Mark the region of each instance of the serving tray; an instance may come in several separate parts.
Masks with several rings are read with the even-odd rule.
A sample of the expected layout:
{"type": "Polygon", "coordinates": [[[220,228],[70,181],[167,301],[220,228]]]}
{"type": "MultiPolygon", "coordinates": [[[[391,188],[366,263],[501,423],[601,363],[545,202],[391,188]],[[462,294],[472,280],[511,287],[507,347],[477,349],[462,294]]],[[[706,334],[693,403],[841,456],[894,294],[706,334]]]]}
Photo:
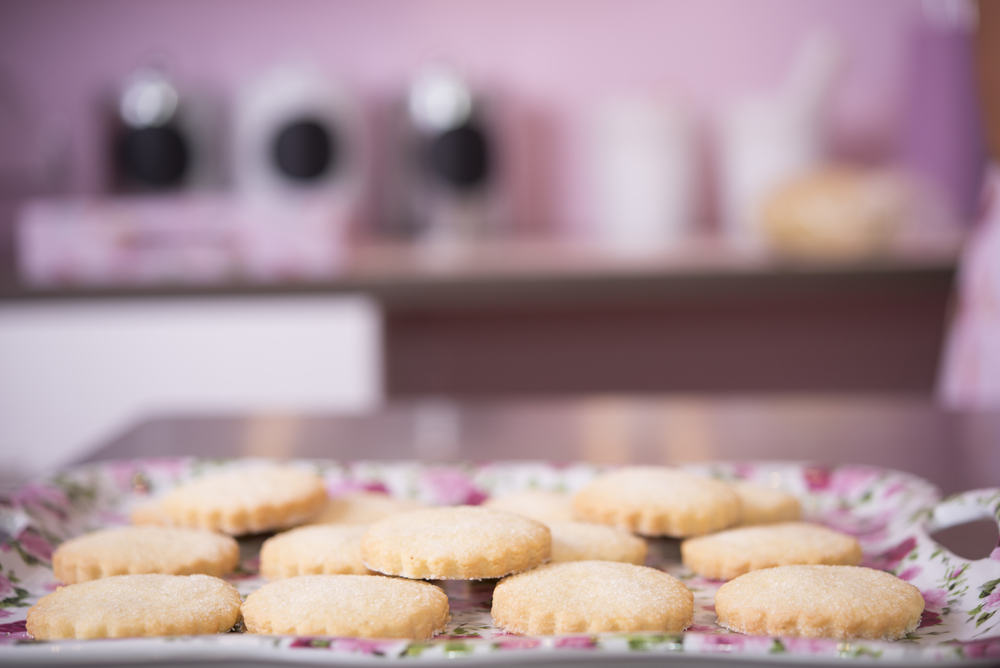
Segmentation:
{"type": "MultiPolygon", "coordinates": [[[[943,499],[931,483],[906,473],[860,466],[821,467],[802,463],[719,463],[685,468],[723,479],[745,479],[790,491],[802,499],[807,518],[855,535],[862,544],[866,565],[887,570],[919,587],[927,606],[919,628],[900,642],[888,642],[743,636],[715,625],[713,595],[721,583],[695,576],[680,564],[677,540],[651,540],[648,563],[680,577],[695,594],[695,623],[684,633],[620,633],[533,637],[506,634],[492,626],[489,611],[493,582],[445,582],[453,616],[445,631],[430,641],[374,640],[323,637],[259,636],[236,631],[215,636],[50,642],[33,641],[24,630],[26,610],[39,598],[57,587],[49,564],[57,543],[90,530],[126,523],[130,508],[193,476],[239,463],[182,458],[107,462],[73,469],[24,487],[0,501],[0,662],[52,664],[165,662],[210,664],[249,661],[277,664],[402,662],[409,663],[496,663],[609,662],[638,659],[671,665],[751,659],[811,664],[849,661],[887,664],[997,662],[1000,655],[1000,545],[988,557],[974,561],[961,558],[933,541],[929,533],[984,516],[1000,520],[1000,489],[974,490],[943,499]]],[[[477,504],[494,494],[529,488],[574,491],[604,469],[584,464],[559,465],[537,462],[437,465],[408,462],[343,462],[313,460],[296,462],[325,476],[331,496],[364,488],[434,504],[477,504]]],[[[241,540],[242,559],[239,571],[228,579],[246,596],[263,584],[256,572],[260,536],[241,540]]]]}

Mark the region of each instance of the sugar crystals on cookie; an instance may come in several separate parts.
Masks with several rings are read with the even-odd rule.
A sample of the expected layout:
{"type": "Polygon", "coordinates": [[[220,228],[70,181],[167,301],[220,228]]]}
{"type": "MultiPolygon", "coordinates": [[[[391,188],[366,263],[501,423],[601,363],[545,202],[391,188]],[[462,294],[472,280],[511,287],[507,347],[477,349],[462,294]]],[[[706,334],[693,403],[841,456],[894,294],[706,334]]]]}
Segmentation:
{"type": "Polygon", "coordinates": [[[591,560],[618,561],[637,564],[643,564],[649,549],[645,540],[623,529],[602,525],[579,522],[550,522],[548,525],[552,534],[552,562],[591,560]]]}
{"type": "Polygon", "coordinates": [[[491,497],[482,505],[493,509],[516,513],[544,523],[573,521],[574,517],[572,506],[572,497],[569,493],[535,489],[527,489],[491,497]]]}
{"type": "Polygon", "coordinates": [[[802,516],[802,505],[796,496],[788,492],[759,484],[745,481],[735,481],[731,484],[741,500],[742,511],[740,525],[754,525],[799,520],[802,516]]]}
{"type": "Polygon", "coordinates": [[[782,635],[847,639],[872,639],[895,640],[917,628],[924,608],[924,599],[916,587],[889,573],[864,567],[825,565],[790,565],[752,571],[728,582],[719,589],[715,598],[715,609],[721,626],[737,632],[756,635],[782,635]]]}
{"type": "Polygon", "coordinates": [[[64,583],[71,584],[115,575],[149,573],[175,574],[179,575],[199,573],[217,576],[225,575],[236,568],[239,558],[239,546],[233,538],[205,530],[154,526],[130,526],[99,530],[65,541],[55,550],[52,561],[55,577],[64,583]]]}
{"type": "Polygon", "coordinates": [[[241,597],[233,586],[218,578],[205,575],[134,574],[114,576],[62,587],[40,599],[28,612],[26,627],[29,634],[39,640],[211,634],[225,632],[232,628],[240,615],[241,597]]]}
{"type": "Polygon", "coordinates": [[[308,521],[318,513],[328,501],[322,478],[313,472],[294,466],[271,464],[256,464],[249,466],[239,466],[203,475],[169,492],[159,503],[165,516],[173,525],[205,528],[237,535],[287,528],[308,521]]]}
{"type": "Polygon", "coordinates": [[[584,487],[574,496],[573,505],[576,516],[581,520],[621,527],[642,535],[682,537],[705,534],[732,526],[741,520],[741,505],[739,496],[727,483],[666,467],[645,466],[624,468],[599,476],[584,487]]]}
{"type": "Polygon", "coordinates": [[[861,562],[862,552],[858,540],[852,536],[815,524],[800,522],[788,522],[735,528],[709,535],[686,539],[681,543],[681,555],[683,563],[697,574],[714,579],[731,579],[750,571],[782,565],[804,564],[855,565],[861,562]]]}
{"type": "Polygon", "coordinates": [[[250,594],[243,606],[243,618],[249,632],[264,634],[328,635],[351,637],[428,639],[443,628],[449,617],[448,598],[440,588],[432,584],[382,576],[340,575],[305,575],[275,581],[250,594]]]}
{"type": "Polygon", "coordinates": [[[457,579],[470,580],[495,578],[529,569],[549,560],[551,553],[551,536],[549,528],[539,522],[519,515],[475,506],[430,508],[394,515],[372,525],[362,539],[362,558],[368,568],[386,574],[418,579],[457,579]]]}
{"type": "Polygon", "coordinates": [[[266,579],[276,579],[311,574],[368,574],[372,572],[364,565],[361,556],[361,539],[368,528],[364,525],[334,525],[319,524],[300,527],[280,533],[265,540],[260,549],[260,572],[266,579]]]}
{"type": "Polygon", "coordinates": [[[321,512],[309,521],[313,524],[369,524],[394,514],[419,509],[425,506],[416,500],[397,498],[383,493],[364,491],[356,491],[330,498],[321,512]]]}
{"type": "Polygon", "coordinates": [[[545,635],[583,632],[642,631],[678,632],[689,626],[693,617],[693,594],[677,578],[657,569],[625,563],[601,561],[575,561],[548,565],[503,579],[494,590],[491,614],[496,625],[510,632],[545,635]]]}

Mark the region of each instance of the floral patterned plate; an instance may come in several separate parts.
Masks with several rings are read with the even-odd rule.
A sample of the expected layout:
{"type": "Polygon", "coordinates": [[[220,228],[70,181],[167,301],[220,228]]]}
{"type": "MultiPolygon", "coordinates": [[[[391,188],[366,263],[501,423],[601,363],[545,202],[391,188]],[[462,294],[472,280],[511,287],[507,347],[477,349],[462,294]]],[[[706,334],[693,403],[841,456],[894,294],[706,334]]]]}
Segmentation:
{"type": "MultiPolygon", "coordinates": [[[[927,605],[919,628],[902,641],[886,642],[742,636],[715,626],[713,596],[720,583],[695,576],[679,564],[677,541],[652,540],[649,562],[681,578],[695,593],[696,612],[693,626],[685,633],[622,633],[536,637],[508,635],[492,626],[489,614],[492,583],[444,582],[451,601],[452,619],[444,633],[427,642],[316,637],[266,637],[238,632],[198,637],[45,642],[32,641],[25,631],[24,618],[30,605],[57,586],[49,564],[54,545],[70,537],[105,526],[125,523],[130,508],[190,477],[235,463],[189,459],[159,459],[100,463],[67,471],[0,499],[0,663],[135,663],[140,661],[208,663],[270,662],[274,664],[403,662],[410,663],[491,663],[612,662],[628,658],[667,663],[729,662],[740,659],[814,664],[872,661],[885,664],[1000,662],[1000,545],[986,558],[971,562],[953,554],[930,539],[933,531],[982,517],[1000,518],[1000,489],[970,491],[943,500],[930,483],[902,472],[852,466],[828,468],[796,463],[714,464],[688,467],[723,479],[747,479],[793,492],[803,499],[807,517],[859,537],[868,565],[888,570],[918,586],[927,605]]],[[[527,462],[445,466],[413,463],[307,461],[326,478],[331,495],[357,489],[377,490],[434,504],[479,503],[492,494],[526,488],[574,491],[600,471],[598,467],[527,462]]],[[[245,596],[262,584],[255,571],[259,537],[242,540],[243,560],[239,572],[229,579],[245,596]]]]}

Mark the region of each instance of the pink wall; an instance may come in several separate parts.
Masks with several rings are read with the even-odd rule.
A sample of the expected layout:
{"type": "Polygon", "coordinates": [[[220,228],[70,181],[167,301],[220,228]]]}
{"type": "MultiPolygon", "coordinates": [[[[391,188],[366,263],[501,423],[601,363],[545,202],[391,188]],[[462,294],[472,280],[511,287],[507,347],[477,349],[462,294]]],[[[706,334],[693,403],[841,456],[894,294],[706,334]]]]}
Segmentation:
{"type": "Polygon", "coordinates": [[[833,115],[841,151],[879,156],[897,153],[907,140],[901,121],[907,100],[913,35],[922,4],[911,0],[699,0],[509,0],[502,2],[455,0],[367,0],[271,2],[257,1],[3,0],[0,11],[0,101],[0,174],[38,164],[37,151],[66,155],[62,188],[82,193],[101,187],[98,98],[151,53],[162,54],[177,78],[192,89],[228,93],[260,69],[290,57],[311,57],[373,104],[399,91],[419,63],[428,58],[444,57],[456,62],[503,100],[512,140],[507,153],[516,178],[515,214],[522,224],[571,224],[587,214],[586,185],[581,175],[580,130],[586,111],[602,96],[642,89],[686,100],[706,119],[736,96],[779,81],[802,35],[818,25],[832,27],[848,47],[851,59],[833,115]]]}

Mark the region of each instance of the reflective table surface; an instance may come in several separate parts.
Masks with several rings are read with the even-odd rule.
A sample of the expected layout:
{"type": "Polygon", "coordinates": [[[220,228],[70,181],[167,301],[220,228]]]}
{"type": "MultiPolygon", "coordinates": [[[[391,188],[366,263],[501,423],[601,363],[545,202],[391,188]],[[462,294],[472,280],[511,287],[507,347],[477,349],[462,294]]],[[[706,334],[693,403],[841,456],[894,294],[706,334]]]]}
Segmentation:
{"type": "Polygon", "coordinates": [[[854,395],[703,396],[606,396],[476,401],[425,400],[393,403],[366,413],[295,414],[259,412],[233,415],[164,415],[145,418],[90,453],[83,461],[160,456],[323,458],[343,460],[382,459],[437,461],[486,461],[527,459],[557,462],[583,461],[606,464],[672,464],[717,460],[786,460],[833,464],[866,464],[911,472],[935,483],[945,493],[1000,484],[1000,412],[962,412],[945,410],[926,397],[854,395]]]}

